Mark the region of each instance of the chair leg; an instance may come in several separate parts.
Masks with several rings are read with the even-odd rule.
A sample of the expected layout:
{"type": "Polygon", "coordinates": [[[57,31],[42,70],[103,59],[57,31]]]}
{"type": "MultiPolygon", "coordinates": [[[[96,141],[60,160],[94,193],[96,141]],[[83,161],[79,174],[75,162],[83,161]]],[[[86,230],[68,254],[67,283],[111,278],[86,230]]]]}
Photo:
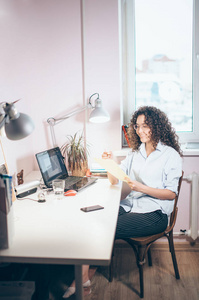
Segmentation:
{"type": "Polygon", "coordinates": [[[148,265],[151,266],[152,266],[152,260],[151,253],[151,249],[149,248],[147,253],[148,257],[148,265]]]}
{"type": "Polygon", "coordinates": [[[144,286],[143,271],[143,266],[145,262],[145,260],[142,253],[142,247],[140,246],[138,246],[138,255],[137,260],[138,260],[137,262],[139,269],[140,286],[140,298],[144,298],[144,286]]]}
{"type": "Polygon", "coordinates": [[[142,245],[141,247],[140,245],[137,246],[132,243],[130,239],[125,239],[131,246],[133,249],[136,256],[136,259],[137,265],[139,269],[140,288],[140,298],[144,298],[144,288],[143,271],[143,266],[145,262],[146,247],[143,251],[142,245]]]}
{"type": "Polygon", "coordinates": [[[175,252],[173,240],[173,232],[170,232],[168,237],[169,245],[172,258],[174,270],[175,271],[175,275],[176,279],[180,279],[180,278],[177,262],[175,252]]]}
{"type": "Polygon", "coordinates": [[[143,264],[140,264],[139,266],[139,270],[140,284],[140,298],[144,298],[144,288],[143,273],[143,264]]]}

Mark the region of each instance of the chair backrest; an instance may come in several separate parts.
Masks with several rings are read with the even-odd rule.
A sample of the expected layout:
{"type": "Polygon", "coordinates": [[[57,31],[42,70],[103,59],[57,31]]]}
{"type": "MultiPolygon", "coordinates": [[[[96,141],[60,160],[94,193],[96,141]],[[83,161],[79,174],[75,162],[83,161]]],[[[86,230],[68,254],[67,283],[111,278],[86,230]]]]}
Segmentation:
{"type": "Polygon", "coordinates": [[[171,214],[170,219],[170,223],[169,221],[170,227],[174,228],[172,227],[174,227],[177,215],[177,209],[178,211],[177,205],[180,191],[183,177],[184,172],[182,170],[182,175],[179,179],[178,188],[178,193],[175,198],[174,206],[173,211],[171,214]]]}

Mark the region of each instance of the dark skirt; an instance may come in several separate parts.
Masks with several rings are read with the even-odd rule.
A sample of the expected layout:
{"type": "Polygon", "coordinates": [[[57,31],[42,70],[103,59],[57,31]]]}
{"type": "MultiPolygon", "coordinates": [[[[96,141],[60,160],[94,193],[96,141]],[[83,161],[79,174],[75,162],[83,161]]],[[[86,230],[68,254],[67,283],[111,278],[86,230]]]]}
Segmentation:
{"type": "Polygon", "coordinates": [[[133,237],[139,237],[151,235],[159,233],[163,231],[167,228],[168,222],[168,216],[165,214],[160,210],[148,213],[142,213],[126,212],[123,207],[120,206],[116,231],[115,239],[119,239],[133,237]]]}

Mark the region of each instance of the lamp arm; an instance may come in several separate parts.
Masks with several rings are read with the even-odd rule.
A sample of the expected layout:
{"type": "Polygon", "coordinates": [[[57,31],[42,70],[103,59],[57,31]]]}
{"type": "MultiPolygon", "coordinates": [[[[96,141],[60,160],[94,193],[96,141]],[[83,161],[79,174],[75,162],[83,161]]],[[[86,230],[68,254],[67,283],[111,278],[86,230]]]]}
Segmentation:
{"type": "MultiPolygon", "coordinates": [[[[0,112],[0,129],[5,125],[7,114],[2,114],[2,112],[0,112]],[[1,121],[2,116],[3,118],[1,121]]],[[[0,107],[2,111],[3,108],[3,104],[4,106],[5,102],[0,102],[0,107]]]]}
{"type": "Polygon", "coordinates": [[[96,100],[99,99],[99,93],[96,93],[92,94],[89,98],[89,104],[92,108],[96,107],[91,104],[91,99],[94,95],[98,95],[96,99],[96,100]]]}
{"type": "Polygon", "coordinates": [[[52,137],[53,146],[56,147],[57,143],[56,144],[56,139],[55,135],[54,126],[52,122],[48,123],[50,124],[51,138],[52,137]]]}
{"type": "Polygon", "coordinates": [[[14,117],[19,116],[19,114],[16,109],[15,110],[14,104],[18,102],[20,99],[17,100],[11,103],[3,102],[0,103],[0,106],[1,104],[4,111],[4,114],[0,114],[0,119],[3,115],[3,119],[0,122],[0,128],[4,126],[7,120],[8,123],[9,119],[16,118],[14,117]]]}
{"type": "Polygon", "coordinates": [[[77,109],[70,113],[62,116],[62,117],[57,118],[51,117],[47,119],[47,122],[50,126],[51,135],[52,139],[53,145],[55,148],[57,146],[56,141],[55,133],[54,130],[54,126],[59,123],[81,112],[87,110],[85,109],[89,108],[89,107],[93,109],[93,108],[101,106],[101,100],[99,98],[99,93],[94,93],[89,97],[89,101],[87,105],[86,105],[81,108],[77,109]],[[91,102],[93,96],[94,96],[97,95],[97,98],[95,100],[95,105],[93,106],[91,102]]]}
{"type": "Polygon", "coordinates": [[[0,130],[5,124],[7,115],[0,115],[0,117],[3,116],[3,120],[0,121],[0,130]]]}
{"type": "Polygon", "coordinates": [[[53,144],[54,148],[55,147],[57,146],[55,134],[54,127],[55,125],[73,116],[81,112],[86,110],[87,108],[92,107],[91,102],[90,104],[90,100],[89,103],[83,107],[79,109],[75,110],[74,111],[59,118],[55,118],[51,117],[47,119],[47,121],[50,126],[51,135],[53,144]]]}
{"type": "Polygon", "coordinates": [[[55,118],[51,117],[47,119],[47,122],[52,126],[53,126],[73,116],[81,112],[86,110],[87,108],[91,106],[91,103],[88,103],[87,105],[70,113],[63,116],[59,118],[55,118]]]}

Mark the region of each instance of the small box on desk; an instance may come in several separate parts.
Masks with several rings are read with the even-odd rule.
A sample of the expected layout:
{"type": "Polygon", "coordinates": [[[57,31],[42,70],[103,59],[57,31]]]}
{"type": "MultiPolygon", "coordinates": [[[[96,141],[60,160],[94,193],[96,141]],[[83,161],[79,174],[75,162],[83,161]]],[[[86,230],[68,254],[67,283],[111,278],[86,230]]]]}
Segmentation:
{"type": "Polygon", "coordinates": [[[0,179],[0,249],[7,249],[11,245],[14,232],[13,208],[12,205],[12,187],[10,190],[10,186],[6,186],[5,180],[3,179],[1,174],[0,179]]]}

